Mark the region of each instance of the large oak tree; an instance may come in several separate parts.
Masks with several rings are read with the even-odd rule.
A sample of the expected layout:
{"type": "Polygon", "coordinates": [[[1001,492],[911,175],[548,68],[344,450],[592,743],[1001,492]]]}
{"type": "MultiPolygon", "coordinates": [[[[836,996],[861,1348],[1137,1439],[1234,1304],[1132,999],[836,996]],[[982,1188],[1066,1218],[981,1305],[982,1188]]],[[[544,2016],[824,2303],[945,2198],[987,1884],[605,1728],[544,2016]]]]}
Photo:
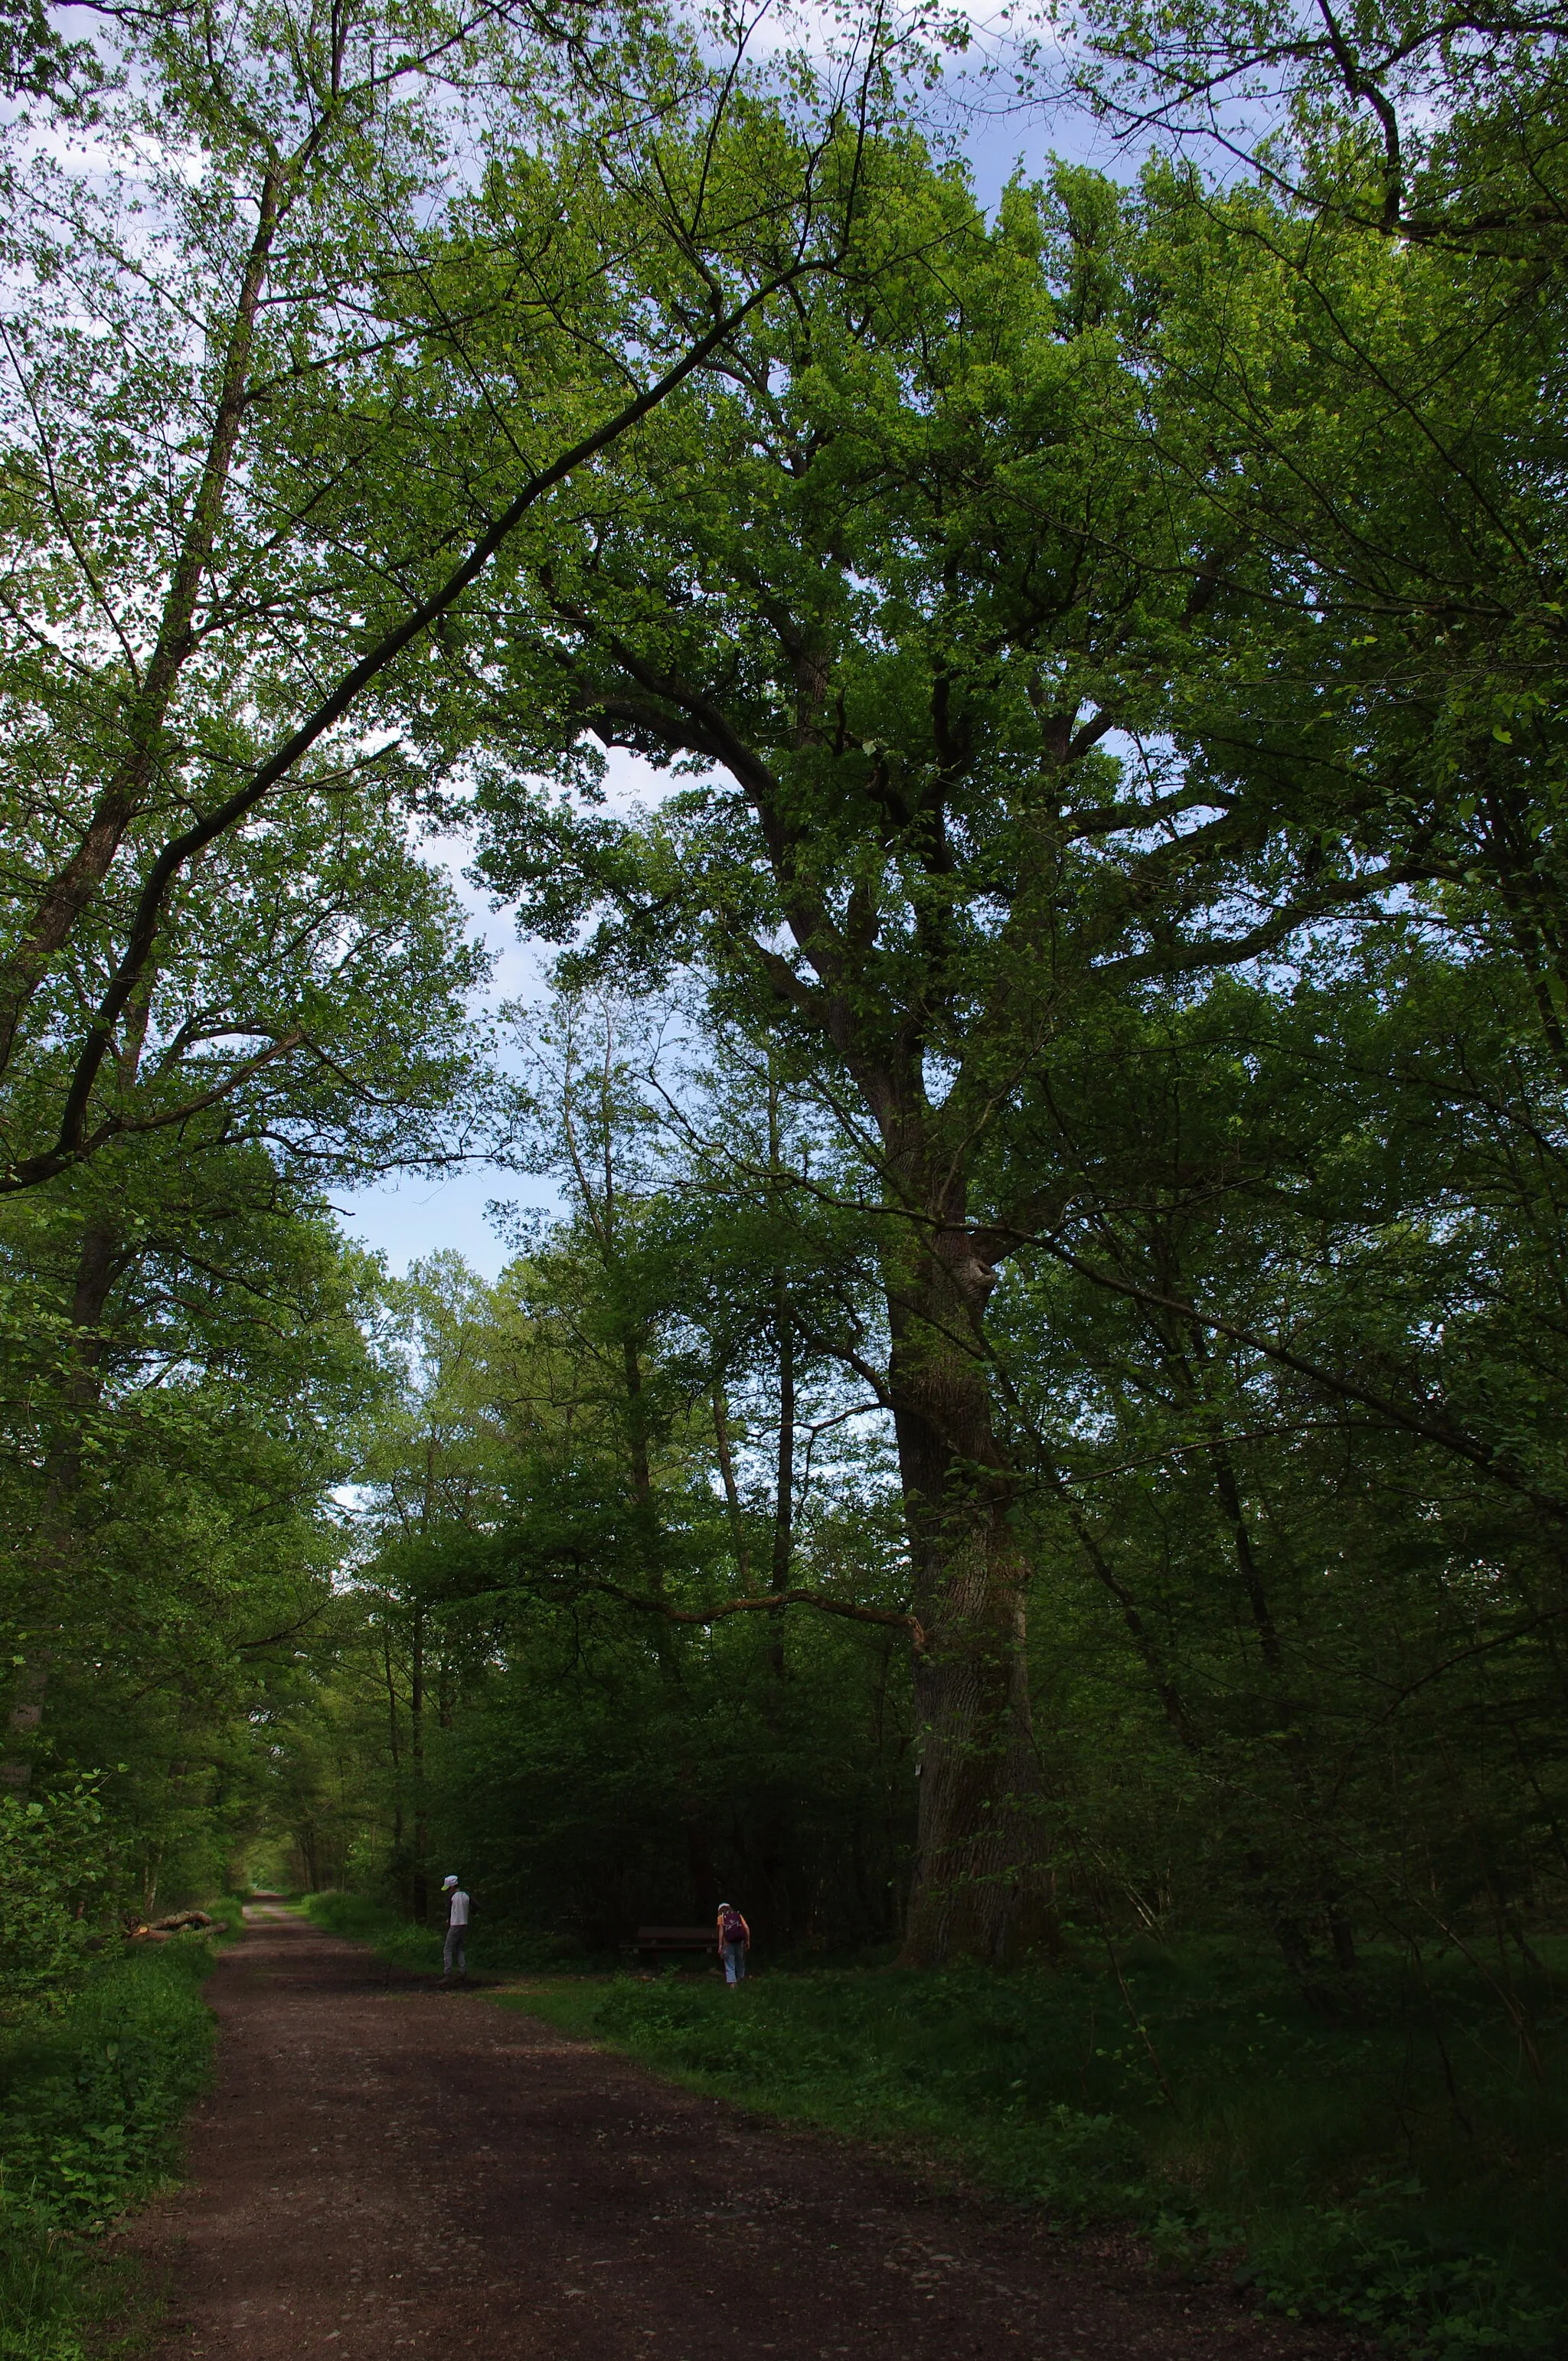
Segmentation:
{"type": "Polygon", "coordinates": [[[868,170],[877,230],[911,258],[852,293],[817,285],[732,340],[722,377],[675,403],[535,563],[528,595],[476,615],[465,649],[513,763],[571,764],[585,731],[704,777],[638,834],[560,821],[547,859],[549,814],[497,763],[487,798],[486,873],[543,926],[573,924],[598,899],[620,905],[598,957],[702,959],[721,993],[807,1061],[875,1180],[890,1348],[883,1386],[897,1434],[914,1565],[917,1696],[926,1735],[911,1957],[1003,1953],[1049,1927],[1033,1830],[1041,1798],[1023,1658],[1027,1559],[1017,1531],[1018,1481],[999,1428],[985,1321],[1000,1260],[1037,1219],[1029,1176],[992,1152],[1020,1092],[1047,1083],[1054,1042],[1107,998],[1195,988],[1204,976],[1283,950],[1314,917],[1376,904],[1402,875],[1398,861],[1326,853],[1310,772],[1196,773],[1175,751],[1201,740],[1205,685],[1255,613],[1226,582],[1247,533],[1248,474],[1214,452],[1213,417],[1150,386],[1157,339],[1134,223],[1099,181],[1067,174],[1051,193],[1012,192],[988,228],[961,181],[909,143],[887,142],[868,170]]]}

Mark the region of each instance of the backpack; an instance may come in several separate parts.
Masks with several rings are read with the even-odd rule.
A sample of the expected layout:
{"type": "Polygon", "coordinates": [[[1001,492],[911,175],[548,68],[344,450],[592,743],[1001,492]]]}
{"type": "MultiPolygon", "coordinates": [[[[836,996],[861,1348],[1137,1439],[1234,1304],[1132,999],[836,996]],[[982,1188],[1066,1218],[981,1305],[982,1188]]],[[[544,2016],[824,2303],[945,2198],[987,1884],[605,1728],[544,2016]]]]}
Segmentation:
{"type": "Polygon", "coordinates": [[[741,1915],[732,1907],[726,1907],[722,1919],[722,1938],[726,1946],[736,1944],[744,1944],[746,1938],[745,1925],[741,1915]]]}

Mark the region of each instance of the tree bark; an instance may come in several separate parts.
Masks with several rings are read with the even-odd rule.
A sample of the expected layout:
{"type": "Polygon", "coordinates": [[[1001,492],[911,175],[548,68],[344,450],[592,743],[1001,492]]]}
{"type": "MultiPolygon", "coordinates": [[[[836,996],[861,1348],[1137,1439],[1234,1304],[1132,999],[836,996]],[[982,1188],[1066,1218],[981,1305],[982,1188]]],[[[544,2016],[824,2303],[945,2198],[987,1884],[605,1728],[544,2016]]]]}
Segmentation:
{"type": "MultiPolygon", "coordinates": [[[[894,1419],[921,1637],[915,1665],[916,1701],[924,1736],[917,1850],[904,1958],[921,1965],[964,1954],[997,1961],[1036,1941],[1060,1948],[1040,1839],[1042,1784],[1030,1718],[1025,1648],[1026,1562],[1012,1521],[1017,1481],[995,1430],[982,1319],[995,1275],[978,1251],[967,1211],[974,1144],[984,1129],[983,1102],[956,1083],[938,1108],[923,1080],[932,1007],[944,998],[956,937],[930,905],[916,928],[922,985],[902,998],[878,963],[878,897],[860,876],[839,911],[817,887],[818,859],[781,777],[703,686],[664,669],[616,639],[614,686],[585,679],[583,711],[608,743],[627,742],[627,727],[726,767],[753,808],[785,920],[810,975],[769,943],[748,938],[747,960],[791,1016],[816,1027],[847,1072],[881,1138],[889,1239],[883,1272],[893,1345],[884,1397],[894,1419]]],[[[798,687],[794,752],[821,758],[833,735],[828,708],[829,656],[792,629],[784,639],[798,687]]],[[[940,789],[934,786],[919,812],[905,814],[904,839],[943,893],[952,865],[940,789]]],[[[951,728],[946,683],[933,693],[934,747],[944,779],[962,773],[964,752],[951,728]]],[[[562,621],[590,626],[585,612],[557,604],[562,621]]]]}
{"type": "Polygon", "coordinates": [[[922,1735],[916,1861],[903,1954],[907,1964],[930,1966],[961,1955],[998,1963],[1033,1944],[1059,1945],[1040,1841],[1041,1776],[1033,1737],[1025,1653],[1028,1564],[1014,1530],[1014,1479],[997,1437],[977,1325],[994,1279],[962,1225],[953,1224],[913,1250],[888,1279],[892,1337],[890,1387],[913,1563],[916,1611],[926,1636],[914,1667],[916,1705],[922,1735]]]}

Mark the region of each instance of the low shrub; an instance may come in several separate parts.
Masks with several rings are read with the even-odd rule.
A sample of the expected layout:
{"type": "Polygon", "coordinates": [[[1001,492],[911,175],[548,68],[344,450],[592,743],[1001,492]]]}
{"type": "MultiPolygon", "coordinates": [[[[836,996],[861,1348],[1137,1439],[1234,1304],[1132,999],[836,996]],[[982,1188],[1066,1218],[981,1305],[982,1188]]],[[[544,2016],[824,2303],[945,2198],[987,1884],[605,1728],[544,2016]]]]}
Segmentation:
{"type": "MultiPolygon", "coordinates": [[[[446,1914],[438,1895],[433,1901],[431,1925],[418,1927],[401,1909],[383,1899],[333,1890],[305,1895],[300,1906],[323,1931],[367,1943],[383,1958],[415,1973],[441,1972],[446,1914]]],[[[470,1970],[482,1976],[539,1971],[582,1964],[573,1947],[552,1936],[495,1919],[480,1908],[469,1928],[468,1955],[470,1970]]]]}
{"type": "Polygon", "coordinates": [[[0,2020],[30,2001],[62,2002],[89,1963],[110,1868],[104,1812],[96,1792],[98,1773],[75,1776],[71,1784],[43,1795],[0,1792],[0,2020]]]}
{"type": "Polygon", "coordinates": [[[125,2210],[165,2181],[177,2162],[181,2124],[209,2076],[214,2026],[199,1991],[214,1960],[210,1940],[191,1933],[159,1945],[124,1946],[86,1964],[72,1992],[56,2005],[44,1999],[13,2019],[0,2039],[0,2361],[82,2361],[90,2332],[95,2356],[107,2350],[93,2323],[135,2311],[135,2268],[100,2253],[93,2241],[125,2210]]]}

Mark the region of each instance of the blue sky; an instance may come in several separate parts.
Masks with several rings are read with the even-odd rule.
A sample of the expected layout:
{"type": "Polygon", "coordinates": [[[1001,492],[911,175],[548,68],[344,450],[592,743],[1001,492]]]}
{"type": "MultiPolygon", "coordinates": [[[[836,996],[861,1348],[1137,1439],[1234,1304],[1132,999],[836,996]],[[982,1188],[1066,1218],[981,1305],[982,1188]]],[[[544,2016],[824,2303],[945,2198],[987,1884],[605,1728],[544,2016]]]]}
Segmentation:
{"type": "MultiPolygon", "coordinates": [[[[356,1244],[383,1252],[392,1271],[403,1274],[410,1262],[440,1249],[455,1249],[476,1269],[494,1278],[509,1257],[485,1216],[486,1204],[496,1200],[553,1203],[549,1184],[484,1164],[460,1169],[437,1180],[413,1175],[354,1192],[335,1191],[333,1200],[345,1231],[356,1244]]],[[[535,1000],[543,995],[546,958],[540,948],[520,940],[509,914],[492,912],[488,899],[461,875],[467,848],[455,840],[438,848],[455,890],[468,913],[473,932],[488,942],[497,959],[487,998],[495,1003],[535,1000]]]]}

